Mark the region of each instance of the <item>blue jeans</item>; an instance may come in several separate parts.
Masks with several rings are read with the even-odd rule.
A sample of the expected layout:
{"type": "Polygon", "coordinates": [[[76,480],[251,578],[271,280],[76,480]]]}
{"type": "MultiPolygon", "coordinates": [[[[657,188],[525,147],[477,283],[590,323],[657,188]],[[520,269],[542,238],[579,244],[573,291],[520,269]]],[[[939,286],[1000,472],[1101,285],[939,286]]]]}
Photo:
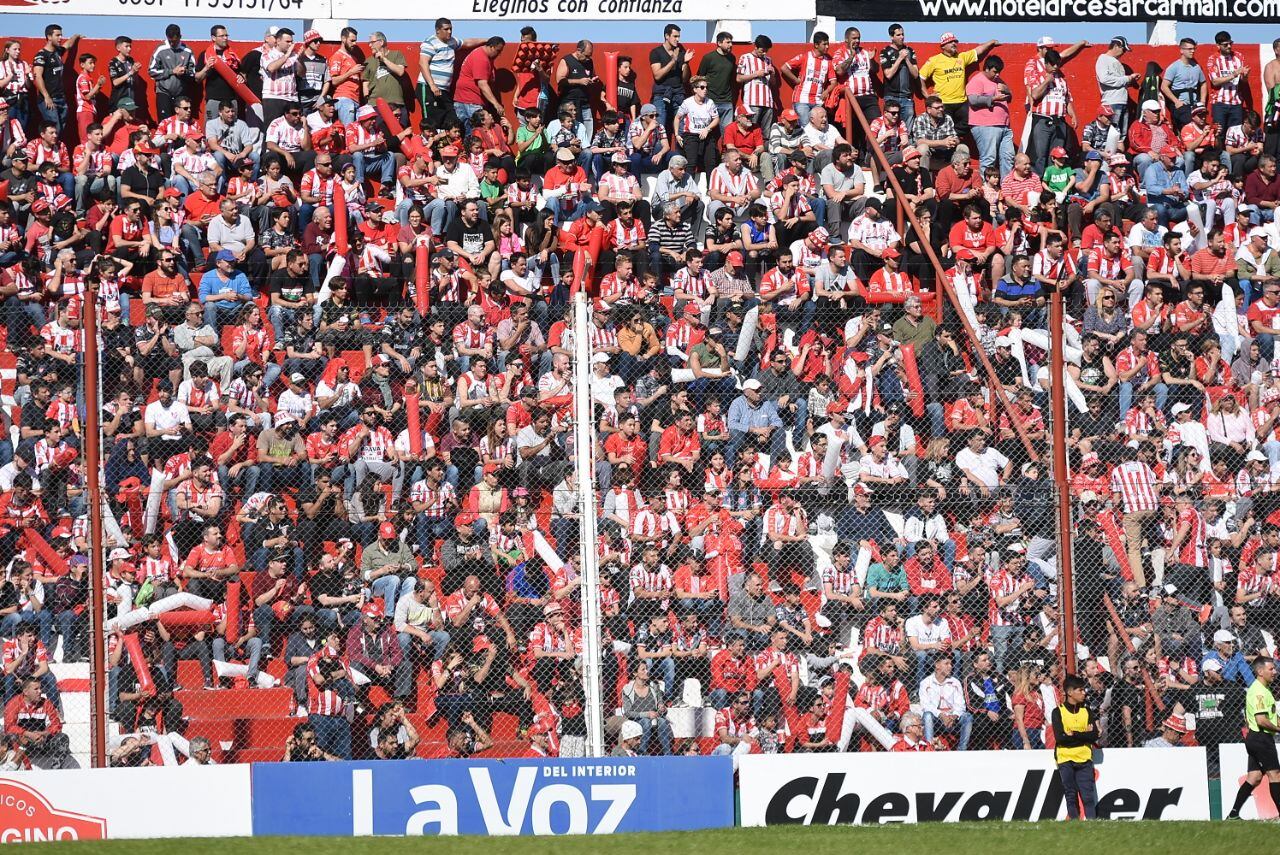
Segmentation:
{"type": "Polygon", "coordinates": [[[926,740],[932,741],[936,732],[954,733],[958,736],[955,750],[960,751],[967,750],[972,728],[972,717],[970,713],[966,712],[958,716],[956,722],[949,728],[944,726],[941,718],[930,712],[925,712],[923,716],[924,734],[926,740]]]}
{"type": "Polygon", "coordinates": [[[1080,803],[1083,803],[1085,819],[1094,819],[1096,815],[1096,803],[1097,797],[1093,762],[1080,763],[1068,761],[1057,766],[1069,819],[1080,819],[1080,803]]]}
{"type": "Polygon", "coordinates": [[[684,90],[683,85],[677,86],[655,85],[652,90],[651,100],[657,110],[657,123],[667,131],[669,138],[672,130],[672,124],[678,107],[684,98],[684,90]]]}
{"type": "Polygon", "coordinates": [[[212,658],[216,661],[229,662],[228,654],[246,660],[247,670],[246,678],[250,687],[255,686],[259,668],[263,644],[262,639],[256,636],[247,640],[242,647],[236,647],[228,643],[223,636],[215,636],[212,641],[212,658]]]}
{"type": "Polygon", "coordinates": [[[1005,673],[1007,656],[1021,646],[1023,638],[1023,627],[1014,625],[1004,625],[1002,626],[991,626],[990,631],[993,648],[993,657],[996,669],[1000,673],[1005,673]]]}
{"type": "Polygon", "coordinates": [[[0,636],[7,638],[16,637],[20,627],[26,625],[35,626],[40,641],[46,648],[50,647],[53,619],[52,613],[43,609],[39,611],[20,611],[7,615],[0,620],[0,636]]]}
{"type": "Polygon", "coordinates": [[[998,163],[1001,177],[1005,176],[1012,168],[1015,155],[1015,148],[1011,129],[1006,126],[972,126],[971,130],[978,148],[980,164],[983,169],[998,163]]]}
{"type": "Polygon", "coordinates": [[[356,153],[353,157],[353,161],[357,175],[357,180],[363,182],[367,172],[377,170],[379,174],[379,180],[382,185],[387,185],[393,180],[395,172],[395,161],[394,156],[391,152],[385,151],[374,153],[363,151],[356,153]]]}
{"type": "Polygon", "coordinates": [[[909,96],[905,97],[886,95],[883,101],[886,106],[891,103],[897,104],[900,108],[900,120],[909,128],[911,127],[915,113],[914,112],[915,104],[913,98],[909,96]]]}
{"type": "Polygon", "coordinates": [[[647,717],[631,719],[639,723],[642,729],[641,741],[637,754],[644,755],[649,753],[650,744],[652,739],[657,739],[663,755],[670,755],[672,746],[673,734],[670,722],[664,717],[654,718],[647,717]]]}
{"type": "Polygon", "coordinates": [[[344,125],[349,125],[355,121],[356,113],[359,105],[355,100],[347,98],[340,98],[336,100],[335,109],[338,117],[344,125]]]}
{"type": "MultiPolygon", "coordinates": [[[[1133,381],[1122,381],[1119,385],[1118,396],[1119,420],[1123,421],[1132,404],[1135,390],[1133,381]]],[[[1168,387],[1163,383],[1157,383],[1151,390],[1155,395],[1156,410],[1163,411],[1168,394],[1168,387]]]]}
{"type": "Polygon", "coordinates": [[[799,124],[801,128],[805,127],[808,123],[810,114],[813,108],[823,105],[817,103],[795,103],[793,106],[799,117],[799,124]]]}
{"type": "MultiPolygon", "coordinates": [[[[62,710],[60,693],[55,675],[50,670],[40,677],[41,691],[57,709],[62,710]]],[[[5,704],[21,691],[21,684],[19,678],[13,675],[5,675],[3,679],[3,700],[5,704]]]]}
{"type": "Polygon", "coordinates": [[[416,579],[411,576],[403,578],[393,574],[387,574],[376,579],[371,583],[372,595],[381,599],[388,614],[393,612],[398,601],[402,597],[412,593],[416,584],[416,579]]]}
{"type": "Polygon", "coordinates": [[[48,107],[43,98],[36,97],[39,111],[44,120],[56,123],[60,137],[65,126],[68,113],[68,106],[65,100],[54,100],[52,109],[48,107]]]}
{"type": "Polygon", "coordinates": [[[308,723],[314,728],[316,735],[316,743],[321,749],[342,759],[349,759],[351,755],[351,725],[343,716],[327,716],[316,714],[309,714],[308,723]]]}
{"type": "Polygon", "coordinates": [[[479,104],[466,104],[454,102],[454,113],[463,124],[464,128],[464,137],[470,134],[472,127],[471,121],[475,114],[485,107],[485,105],[479,104]]]}
{"type": "Polygon", "coordinates": [[[652,674],[663,682],[665,698],[669,705],[678,695],[675,688],[676,676],[675,662],[672,657],[648,660],[652,674]]]}

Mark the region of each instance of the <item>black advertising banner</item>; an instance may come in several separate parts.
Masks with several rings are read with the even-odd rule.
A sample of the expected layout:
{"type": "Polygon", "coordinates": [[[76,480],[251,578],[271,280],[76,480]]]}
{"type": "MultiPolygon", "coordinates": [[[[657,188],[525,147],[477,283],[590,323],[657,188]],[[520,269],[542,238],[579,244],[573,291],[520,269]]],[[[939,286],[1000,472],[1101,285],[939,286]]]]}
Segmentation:
{"type": "Polygon", "coordinates": [[[1174,20],[1184,22],[1251,24],[1280,20],[1280,0],[816,0],[817,14],[843,21],[899,21],[903,22],[940,21],[1047,22],[1153,22],[1159,20],[1174,20]]]}

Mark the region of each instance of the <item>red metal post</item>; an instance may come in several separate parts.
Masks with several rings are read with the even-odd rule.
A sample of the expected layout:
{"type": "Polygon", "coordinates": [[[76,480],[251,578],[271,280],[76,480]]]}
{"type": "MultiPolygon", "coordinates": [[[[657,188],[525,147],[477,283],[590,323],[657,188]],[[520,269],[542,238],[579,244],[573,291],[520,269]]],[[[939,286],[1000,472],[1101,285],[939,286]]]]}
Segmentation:
{"type": "Polygon", "coordinates": [[[1064,319],[1063,292],[1056,288],[1050,299],[1050,329],[1052,448],[1052,475],[1056,490],[1058,519],[1058,556],[1060,614],[1061,626],[1059,638],[1065,673],[1076,674],[1076,631],[1074,611],[1072,568],[1072,526],[1066,450],[1066,399],[1063,379],[1065,375],[1064,340],[1063,331],[1064,319]]]}
{"type": "Polygon", "coordinates": [[[91,659],[90,678],[90,713],[92,728],[91,748],[93,767],[106,767],[106,723],[105,692],[107,684],[105,667],[103,565],[104,553],[100,473],[102,464],[100,437],[100,408],[97,323],[96,312],[98,303],[97,285],[90,283],[83,308],[84,354],[82,379],[86,412],[85,461],[87,489],[87,515],[90,539],[89,566],[91,659]]]}

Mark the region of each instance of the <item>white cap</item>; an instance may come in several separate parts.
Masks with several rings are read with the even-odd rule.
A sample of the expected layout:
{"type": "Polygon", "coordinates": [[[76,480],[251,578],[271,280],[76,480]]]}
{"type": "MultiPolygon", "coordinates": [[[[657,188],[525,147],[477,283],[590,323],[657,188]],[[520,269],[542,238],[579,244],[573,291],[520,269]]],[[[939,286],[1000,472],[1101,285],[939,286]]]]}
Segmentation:
{"type": "Polygon", "coordinates": [[[620,741],[639,738],[643,736],[643,731],[639,722],[632,720],[628,720],[622,723],[619,738],[620,741]]]}
{"type": "Polygon", "coordinates": [[[1269,240],[1269,234],[1263,227],[1255,227],[1249,230],[1248,235],[1249,238],[1259,237],[1269,240]]]}
{"type": "Polygon", "coordinates": [[[762,384],[757,379],[749,379],[742,384],[742,390],[758,390],[762,388],[762,384]]]}
{"type": "Polygon", "coordinates": [[[1216,657],[1211,657],[1205,659],[1201,665],[1201,671],[1210,671],[1221,672],[1222,669],[1221,664],[1216,657]]]}
{"type": "Polygon", "coordinates": [[[1090,490],[1086,490],[1081,493],[1079,498],[1082,503],[1098,502],[1099,499],[1096,493],[1090,490]]]}
{"type": "Polygon", "coordinates": [[[1234,635],[1229,630],[1218,629],[1213,636],[1213,641],[1215,644],[1222,643],[1235,643],[1236,640],[1234,635]]]}
{"type": "Polygon", "coordinates": [[[1268,458],[1263,454],[1255,449],[1249,452],[1246,458],[1247,461],[1267,462],[1268,458]]]}
{"type": "Polygon", "coordinates": [[[1046,35],[1039,38],[1036,43],[1037,47],[1051,47],[1056,45],[1055,39],[1051,36],[1046,35]]]}
{"type": "Polygon", "coordinates": [[[123,559],[128,559],[131,557],[131,553],[126,549],[118,547],[111,550],[108,556],[108,560],[113,561],[123,559]]]}
{"type": "Polygon", "coordinates": [[[592,363],[608,363],[610,358],[608,354],[604,353],[595,353],[592,357],[592,363]]]}
{"type": "Polygon", "coordinates": [[[1025,553],[1025,546],[1019,542],[1014,542],[1005,547],[1005,551],[1020,554],[1025,553]]]}
{"type": "Polygon", "coordinates": [[[302,383],[306,382],[306,377],[302,373],[296,372],[290,376],[290,381],[297,383],[302,383]]]}
{"type": "Polygon", "coordinates": [[[1155,100],[1147,100],[1141,103],[1141,109],[1144,111],[1153,111],[1160,112],[1160,103],[1155,100]]]}
{"type": "Polygon", "coordinates": [[[1174,405],[1171,409],[1171,413],[1176,416],[1182,412],[1191,410],[1189,405],[1180,402],[1174,405]]]}

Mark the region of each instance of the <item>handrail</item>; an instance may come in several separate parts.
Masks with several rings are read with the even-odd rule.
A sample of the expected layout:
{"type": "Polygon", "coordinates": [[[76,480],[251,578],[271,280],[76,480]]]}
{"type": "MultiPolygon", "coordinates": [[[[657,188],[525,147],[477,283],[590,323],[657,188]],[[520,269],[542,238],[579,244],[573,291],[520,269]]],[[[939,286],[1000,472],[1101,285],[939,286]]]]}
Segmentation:
{"type": "MultiPolygon", "coordinates": [[[[938,291],[949,299],[961,321],[974,351],[986,374],[993,396],[1004,409],[1014,430],[1021,441],[1031,461],[1040,462],[1040,456],[1036,451],[1020,419],[1020,414],[1014,411],[1013,404],[999,381],[991,362],[982,348],[976,332],[956,296],[945,271],[931,244],[923,240],[921,244],[926,256],[934,268],[938,291]]],[[[920,224],[911,206],[906,202],[904,190],[893,172],[883,151],[874,139],[864,113],[855,99],[845,99],[863,130],[868,148],[875,155],[898,202],[898,208],[902,210],[917,233],[921,232],[920,224]]]]}

